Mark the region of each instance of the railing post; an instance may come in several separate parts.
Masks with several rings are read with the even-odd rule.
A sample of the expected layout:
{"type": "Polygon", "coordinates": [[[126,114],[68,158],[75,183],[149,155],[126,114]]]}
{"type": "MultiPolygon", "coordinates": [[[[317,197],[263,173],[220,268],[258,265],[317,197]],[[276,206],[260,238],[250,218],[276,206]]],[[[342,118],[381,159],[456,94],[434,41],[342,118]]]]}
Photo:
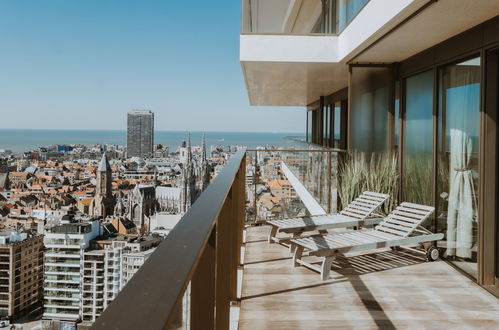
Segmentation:
{"type": "Polygon", "coordinates": [[[327,202],[328,208],[328,214],[331,214],[332,212],[332,155],[330,150],[327,154],[328,154],[328,178],[327,182],[328,188],[328,204],[327,202]]]}
{"type": "Polygon", "coordinates": [[[258,154],[256,150],[255,153],[255,159],[254,174],[254,178],[253,182],[254,186],[254,222],[256,223],[258,219],[257,218],[258,209],[257,206],[257,188],[258,180],[259,176],[257,172],[258,166],[258,154]]]}
{"type": "Polygon", "coordinates": [[[216,232],[216,274],[215,325],[215,329],[228,329],[230,324],[230,276],[231,254],[231,231],[232,203],[234,191],[231,189],[225,200],[224,204],[217,219],[216,232]]]}
{"type": "Polygon", "coordinates": [[[245,212],[247,196],[246,195],[246,154],[242,161],[242,165],[239,170],[239,187],[238,194],[239,198],[238,209],[239,213],[238,214],[238,267],[242,265],[242,260],[241,249],[243,245],[243,233],[245,226],[245,212]]]}
{"type": "Polygon", "coordinates": [[[216,228],[214,228],[209,238],[191,281],[191,306],[190,321],[191,327],[189,328],[196,330],[213,329],[215,325],[215,269],[216,247],[216,228]]]}
{"type": "Polygon", "coordinates": [[[231,279],[230,284],[230,299],[232,303],[238,301],[237,292],[237,274],[240,263],[240,259],[242,239],[242,224],[244,216],[245,199],[244,192],[244,180],[245,168],[243,164],[245,164],[245,159],[243,158],[242,164],[234,180],[232,187],[232,212],[230,224],[231,234],[231,260],[230,275],[231,279]],[[240,185],[242,181],[243,185],[240,185]]]}

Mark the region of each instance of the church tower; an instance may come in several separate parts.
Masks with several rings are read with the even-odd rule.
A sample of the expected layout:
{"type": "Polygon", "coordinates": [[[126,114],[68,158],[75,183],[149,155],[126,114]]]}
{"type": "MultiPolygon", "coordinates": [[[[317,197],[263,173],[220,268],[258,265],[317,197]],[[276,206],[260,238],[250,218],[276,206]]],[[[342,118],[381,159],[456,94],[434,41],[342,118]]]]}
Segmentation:
{"type": "Polygon", "coordinates": [[[210,182],[211,176],[211,168],[209,162],[208,164],[206,149],[206,145],[205,136],[203,133],[202,142],[202,155],[201,164],[200,179],[199,177],[200,183],[200,188],[201,192],[204,191],[210,182]]]}
{"type": "Polygon", "coordinates": [[[114,210],[115,202],[112,192],[112,171],[110,166],[105,152],[104,152],[98,168],[96,174],[96,181],[95,196],[93,202],[93,210],[92,215],[104,218],[109,215],[112,215],[114,210]]]}
{"type": "Polygon", "coordinates": [[[181,198],[181,212],[185,213],[190,207],[192,203],[195,192],[196,177],[194,171],[192,157],[191,142],[190,133],[189,133],[187,145],[186,149],[186,155],[182,170],[181,198]]]}

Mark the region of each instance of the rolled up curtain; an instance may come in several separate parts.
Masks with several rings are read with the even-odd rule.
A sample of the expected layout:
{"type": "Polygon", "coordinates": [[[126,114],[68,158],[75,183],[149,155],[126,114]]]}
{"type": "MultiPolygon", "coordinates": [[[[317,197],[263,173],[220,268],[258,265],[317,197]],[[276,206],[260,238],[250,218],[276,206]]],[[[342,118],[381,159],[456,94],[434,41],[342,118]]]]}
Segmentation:
{"type": "Polygon", "coordinates": [[[448,202],[447,231],[447,255],[467,258],[471,258],[471,249],[473,245],[473,219],[476,206],[474,202],[474,190],[472,172],[469,167],[472,151],[472,142],[465,132],[457,129],[450,129],[450,148],[451,152],[450,161],[450,176],[449,180],[450,184],[450,190],[448,202]]]}

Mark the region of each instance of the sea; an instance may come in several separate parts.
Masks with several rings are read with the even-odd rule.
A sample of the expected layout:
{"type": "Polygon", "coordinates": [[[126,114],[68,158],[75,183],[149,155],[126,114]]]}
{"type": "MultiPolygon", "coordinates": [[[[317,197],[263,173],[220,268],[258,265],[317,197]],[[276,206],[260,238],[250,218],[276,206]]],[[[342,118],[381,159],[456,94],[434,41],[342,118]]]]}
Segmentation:
{"type": "MultiPolygon", "coordinates": [[[[0,149],[9,150],[16,152],[22,152],[32,150],[39,147],[54,145],[70,145],[79,144],[89,146],[97,144],[103,144],[126,145],[126,130],[80,130],[46,129],[0,129],[0,149]]],[[[169,147],[170,151],[175,151],[182,141],[187,139],[189,132],[191,136],[191,145],[201,145],[203,133],[205,136],[207,148],[213,145],[228,146],[239,145],[251,148],[259,146],[285,146],[286,142],[285,137],[292,136],[299,136],[300,134],[291,132],[285,133],[231,132],[169,131],[155,131],[154,138],[154,143],[164,145],[169,147]]]]}

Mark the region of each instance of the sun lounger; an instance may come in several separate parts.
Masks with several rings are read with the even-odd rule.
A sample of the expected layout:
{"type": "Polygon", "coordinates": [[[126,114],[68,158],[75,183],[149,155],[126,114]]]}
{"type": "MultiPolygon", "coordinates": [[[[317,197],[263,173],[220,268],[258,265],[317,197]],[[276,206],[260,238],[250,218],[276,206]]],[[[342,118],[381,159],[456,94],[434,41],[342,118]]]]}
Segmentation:
{"type": "Polygon", "coordinates": [[[335,228],[360,227],[367,225],[375,225],[381,221],[382,216],[375,217],[375,211],[381,207],[389,197],[389,195],[366,191],[360,195],[338,214],[331,214],[316,216],[294,218],[265,221],[272,226],[268,239],[269,243],[286,241],[292,237],[281,239],[276,237],[277,233],[281,232],[290,234],[294,237],[299,237],[303,232],[318,231],[322,231],[335,228]]]}
{"type": "Polygon", "coordinates": [[[429,243],[443,239],[444,235],[442,233],[436,234],[430,232],[420,225],[431,216],[434,211],[433,207],[404,202],[386,217],[373,229],[368,230],[352,231],[344,233],[311,236],[304,238],[300,238],[289,240],[294,249],[293,262],[295,267],[301,265],[320,272],[322,280],[328,280],[332,262],[338,255],[350,252],[368,251],[381,248],[422,245],[427,245],[425,253],[429,262],[438,259],[439,254],[437,249],[429,243]],[[323,258],[321,267],[319,268],[302,260],[302,255],[305,249],[309,256],[315,256],[323,258]]]}

